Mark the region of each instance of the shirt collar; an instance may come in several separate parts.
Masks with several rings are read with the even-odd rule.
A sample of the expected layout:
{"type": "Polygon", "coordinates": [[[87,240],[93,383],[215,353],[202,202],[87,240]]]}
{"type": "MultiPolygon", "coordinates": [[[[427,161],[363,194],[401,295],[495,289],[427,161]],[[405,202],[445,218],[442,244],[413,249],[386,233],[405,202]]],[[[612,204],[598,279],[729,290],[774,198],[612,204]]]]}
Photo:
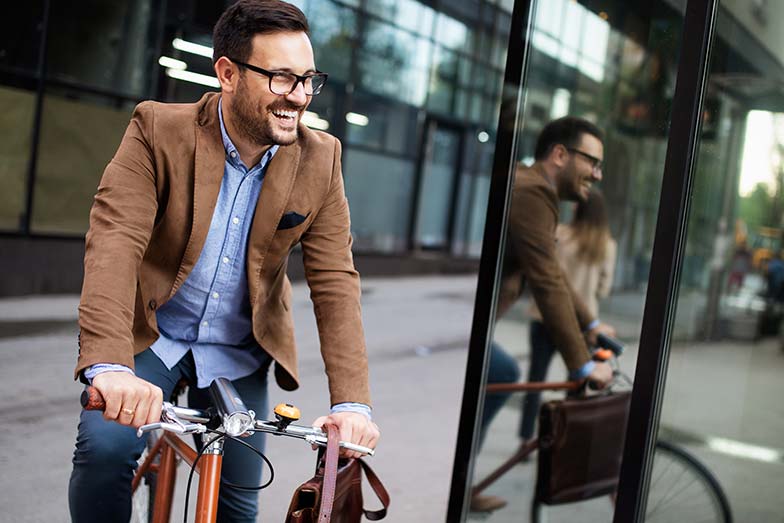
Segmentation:
{"type": "MultiPolygon", "coordinates": [[[[239,153],[230,138],[226,130],[222,113],[222,98],[220,98],[218,102],[218,110],[221,134],[223,144],[228,160],[236,165],[242,165],[239,153]]],[[[272,145],[262,157],[259,163],[263,166],[270,161],[279,148],[279,145],[272,145]]]]}

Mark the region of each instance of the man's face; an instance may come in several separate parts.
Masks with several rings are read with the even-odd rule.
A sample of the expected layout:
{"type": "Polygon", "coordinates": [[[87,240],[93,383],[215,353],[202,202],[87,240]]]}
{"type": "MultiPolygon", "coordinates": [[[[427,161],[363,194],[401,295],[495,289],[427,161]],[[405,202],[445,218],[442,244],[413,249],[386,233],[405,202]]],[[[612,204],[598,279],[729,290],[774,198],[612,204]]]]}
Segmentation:
{"type": "Polygon", "coordinates": [[[587,201],[592,185],[602,179],[601,166],[603,159],[603,144],[599,139],[589,134],[583,134],[575,147],[567,149],[569,156],[568,160],[558,176],[558,191],[560,199],[587,201]]]}
{"type": "MultiPolygon", "coordinates": [[[[237,130],[246,139],[259,146],[280,145],[289,145],[295,142],[298,136],[297,127],[302,114],[310,103],[311,97],[305,95],[304,87],[300,82],[294,91],[286,95],[279,95],[270,91],[269,77],[240,67],[240,75],[236,90],[233,94],[230,110],[232,121],[237,130]]],[[[248,64],[260,67],[269,71],[283,71],[302,75],[315,72],[314,57],[310,41],[304,32],[279,32],[270,34],[256,35],[253,40],[253,51],[247,60],[248,64]]]]}

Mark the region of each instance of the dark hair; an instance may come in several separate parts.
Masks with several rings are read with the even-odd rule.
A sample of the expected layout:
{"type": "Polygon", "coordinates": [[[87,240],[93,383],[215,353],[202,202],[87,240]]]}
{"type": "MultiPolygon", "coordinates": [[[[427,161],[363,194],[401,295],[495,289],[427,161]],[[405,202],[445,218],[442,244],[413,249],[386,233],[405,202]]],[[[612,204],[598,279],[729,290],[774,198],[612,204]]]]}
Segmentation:
{"type": "Polygon", "coordinates": [[[213,33],[213,63],[223,56],[246,62],[252,51],[252,40],[255,35],[289,31],[309,33],[309,26],[306,18],[300,9],[293,5],[280,0],[239,0],[223,13],[216,24],[213,33]]]}
{"type": "Polygon", "coordinates": [[[568,148],[576,147],[581,139],[583,134],[588,134],[592,135],[601,141],[603,140],[603,134],[599,128],[587,120],[580,118],[567,116],[552,121],[545,126],[540,133],[537,140],[534,156],[535,160],[538,161],[545,159],[554,145],[561,144],[568,148]]]}
{"type": "Polygon", "coordinates": [[[607,252],[607,246],[610,235],[607,212],[604,197],[598,189],[592,188],[587,199],[578,201],[570,228],[579,247],[577,256],[590,264],[602,263],[607,252]]]}

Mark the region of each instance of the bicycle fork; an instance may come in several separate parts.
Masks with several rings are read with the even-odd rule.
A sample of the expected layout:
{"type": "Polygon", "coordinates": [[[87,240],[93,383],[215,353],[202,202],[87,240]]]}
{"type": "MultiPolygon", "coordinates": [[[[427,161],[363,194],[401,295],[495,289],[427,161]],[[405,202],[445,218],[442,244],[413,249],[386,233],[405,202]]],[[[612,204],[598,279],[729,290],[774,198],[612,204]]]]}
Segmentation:
{"type": "MultiPolygon", "coordinates": [[[[182,459],[192,467],[197,453],[176,435],[165,431],[161,438],[163,444],[158,448],[161,454],[155,496],[155,500],[151,523],[168,523],[170,519],[177,468],[177,457],[182,459]]],[[[205,447],[201,457],[196,465],[196,471],[199,477],[199,485],[194,523],[212,523],[216,521],[218,504],[223,451],[223,437],[213,441],[207,435],[203,434],[203,443],[205,447]]]]}

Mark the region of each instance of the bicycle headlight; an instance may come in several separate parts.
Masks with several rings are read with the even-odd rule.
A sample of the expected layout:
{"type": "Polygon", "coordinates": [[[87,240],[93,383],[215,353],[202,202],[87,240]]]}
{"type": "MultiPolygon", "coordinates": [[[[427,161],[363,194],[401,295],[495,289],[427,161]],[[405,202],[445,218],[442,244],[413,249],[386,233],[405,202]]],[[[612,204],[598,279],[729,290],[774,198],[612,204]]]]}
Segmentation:
{"type": "Polygon", "coordinates": [[[236,412],[224,417],[223,424],[224,429],[227,435],[234,437],[237,437],[243,434],[252,428],[253,428],[253,418],[248,413],[242,412],[236,412]]]}

